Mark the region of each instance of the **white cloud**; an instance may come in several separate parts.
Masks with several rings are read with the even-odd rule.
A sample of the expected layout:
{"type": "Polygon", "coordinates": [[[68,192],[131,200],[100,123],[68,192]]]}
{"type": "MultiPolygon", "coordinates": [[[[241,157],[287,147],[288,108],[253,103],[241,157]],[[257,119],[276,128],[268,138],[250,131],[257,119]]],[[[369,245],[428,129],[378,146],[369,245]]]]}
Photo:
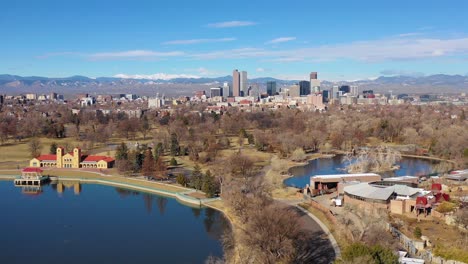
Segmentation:
{"type": "Polygon", "coordinates": [[[161,44],[168,45],[181,45],[205,43],[225,42],[235,41],[237,39],[235,38],[218,38],[216,39],[196,39],[180,40],[176,40],[164,42],[161,44]]]}
{"type": "Polygon", "coordinates": [[[256,25],[256,23],[251,21],[224,21],[226,22],[221,22],[213,23],[206,25],[209,27],[216,28],[220,28],[239,27],[256,25]]]}
{"type": "Polygon", "coordinates": [[[263,68],[258,68],[257,67],[256,72],[265,72],[265,69],[263,68]]]}
{"type": "Polygon", "coordinates": [[[403,33],[398,35],[398,37],[410,37],[422,35],[422,33],[418,32],[411,32],[407,33],[403,33]]]}
{"type": "Polygon", "coordinates": [[[46,59],[52,57],[70,56],[76,55],[80,55],[79,53],[75,52],[50,52],[52,53],[48,53],[38,56],[36,56],[36,58],[41,59],[46,59]]]}
{"type": "Polygon", "coordinates": [[[115,59],[144,59],[155,58],[170,57],[181,56],[185,54],[179,51],[161,52],[154,51],[148,50],[129,50],[131,51],[111,52],[96,53],[87,55],[88,58],[96,60],[115,59]]]}
{"type": "Polygon", "coordinates": [[[291,41],[296,40],[296,37],[279,37],[281,38],[276,38],[271,40],[265,43],[267,44],[271,44],[287,42],[291,41]]]}
{"type": "Polygon", "coordinates": [[[226,50],[213,51],[204,53],[192,54],[186,55],[196,59],[264,58],[279,61],[296,61],[300,60],[321,61],[332,61],[340,59],[346,59],[373,62],[377,61],[400,60],[411,60],[456,55],[468,55],[468,38],[443,39],[427,38],[388,38],[384,39],[361,41],[341,44],[327,45],[296,49],[289,49],[277,50],[258,48],[249,48],[226,50]]]}
{"type": "Polygon", "coordinates": [[[195,75],[181,74],[172,74],[160,73],[157,73],[148,75],[140,74],[119,74],[112,76],[117,78],[132,79],[141,79],[160,80],[169,80],[177,78],[199,78],[201,77],[195,75]]]}
{"type": "Polygon", "coordinates": [[[444,39],[421,37],[417,38],[399,37],[392,37],[383,39],[359,41],[347,43],[329,45],[313,46],[301,48],[287,49],[247,47],[234,49],[216,50],[204,52],[195,52],[169,51],[165,52],[149,50],[134,50],[115,52],[106,52],[89,54],[65,52],[59,53],[52,53],[41,56],[43,58],[47,58],[51,56],[68,56],[72,55],[93,60],[158,60],[170,58],[182,58],[196,60],[237,59],[260,58],[265,61],[287,62],[302,61],[319,62],[340,60],[344,59],[348,60],[372,62],[382,61],[409,60],[455,56],[462,58],[468,55],[468,37],[444,39]]]}

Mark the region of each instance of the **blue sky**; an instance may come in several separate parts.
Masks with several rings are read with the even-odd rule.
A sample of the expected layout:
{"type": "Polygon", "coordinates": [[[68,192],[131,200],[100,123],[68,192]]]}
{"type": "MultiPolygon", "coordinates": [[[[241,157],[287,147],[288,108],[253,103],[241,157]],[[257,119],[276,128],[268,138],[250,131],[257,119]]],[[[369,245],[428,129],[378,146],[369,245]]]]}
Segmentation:
{"type": "Polygon", "coordinates": [[[106,76],[153,77],[167,78],[180,76],[208,77],[229,75],[236,68],[248,71],[250,77],[270,76],[280,78],[299,79],[306,78],[309,72],[318,70],[320,79],[335,80],[352,80],[376,77],[381,75],[464,74],[468,74],[468,1],[417,1],[315,1],[309,0],[271,1],[222,1],[181,1],[177,0],[165,1],[99,1],[1,0],[0,5],[0,27],[1,31],[0,48],[0,73],[57,77],[84,75],[92,77],[106,76]]]}

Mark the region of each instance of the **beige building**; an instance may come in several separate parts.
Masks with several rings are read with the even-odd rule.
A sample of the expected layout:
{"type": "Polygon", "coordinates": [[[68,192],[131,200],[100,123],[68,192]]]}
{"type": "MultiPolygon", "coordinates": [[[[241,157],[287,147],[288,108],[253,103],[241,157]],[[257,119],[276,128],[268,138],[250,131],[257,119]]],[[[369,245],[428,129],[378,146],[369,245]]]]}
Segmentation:
{"type": "Polygon", "coordinates": [[[83,155],[80,148],[74,148],[72,152],[66,153],[63,148],[59,147],[56,151],[56,154],[50,154],[40,155],[39,157],[31,159],[30,163],[30,167],[41,167],[64,168],[95,168],[104,169],[111,168],[114,164],[115,160],[111,157],[103,156],[83,155]]]}

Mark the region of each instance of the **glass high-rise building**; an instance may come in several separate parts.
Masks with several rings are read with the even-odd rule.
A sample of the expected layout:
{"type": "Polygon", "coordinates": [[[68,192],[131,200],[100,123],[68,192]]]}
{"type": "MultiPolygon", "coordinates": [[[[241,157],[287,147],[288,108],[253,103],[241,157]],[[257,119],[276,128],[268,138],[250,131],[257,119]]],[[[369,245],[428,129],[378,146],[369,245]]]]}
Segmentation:
{"type": "Polygon", "coordinates": [[[299,82],[300,92],[300,96],[303,96],[311,94],[311,83],[308,81],[301,81],[299,82]]]}
{"type": "Polygon", "coordinates": [[[245,71],[241,71],[240,74],[240,89],[242,96],[248,96],[248,90],[249,88],[248,83],[247,72],[245,71]]]}
{"type": "Polygon", "coordinates": [[[276,88],[276,82],[274,81],[268,81],[267,84],[267,93],[270,97],[271,96],[275,95],[277,91],[276,88]]]}

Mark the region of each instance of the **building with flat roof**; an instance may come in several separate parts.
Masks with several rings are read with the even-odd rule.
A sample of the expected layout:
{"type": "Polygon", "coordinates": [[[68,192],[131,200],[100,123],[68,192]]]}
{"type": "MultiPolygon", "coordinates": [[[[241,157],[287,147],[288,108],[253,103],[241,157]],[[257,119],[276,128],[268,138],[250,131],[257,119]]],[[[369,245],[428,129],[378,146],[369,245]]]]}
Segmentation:
{"type": "Polygon", "coordinates": [[[245,71],[241,71],[240,74],[239,79],[240,77],[240,92],[241,96],[249,96],[248,90],[249,90],[248,80],[247,76],[247,72],[245,71]]]}
{"type": "Polygon", "coordinates": [[[314,195],[321,192],[326,192],[333,191],[338,189],[338,184],[346,182],[368,182],[381,181],[381,176],[377,174],[373,173],[360,173],[358,174],[346,174],[324,175],[318,175],[310,177],[310,186],[311,190],[314,195]]]}
{"type": "Polygon", "coordinates": [[[240,74],[238,70],[236,68],[233,72],[232,83],[232,95],[233,97],[237,97],[240,96],[240,74]]]}
{"type": "Polygon", "coordinates": [[[288,93],[290,97],[300,97],[300,89],[299,85],[296,84],[291,86],[287,89],[289,89],[289,93],[288,93]]]}
{"type": "Polygon", "coordinates": [[[311,94],[311,83],[308,81],[301,81],[299,82],[300,92],[300,96],[305,96],[311,94]]]}
{"type": "Polygon", "coordinates": [[[214,88],[210,88],[210,96],[211,98],[215,97],[218,97],[223,96],[223,90],[221,88],[217,87],[212,87],[214,88]]]}
{"type": "Polygon", "coordinates": [[[267,94],[270,96],[272,96],[276,94],[277,93],[276,82],[277,81],[268,81],[267,84],[267,94]]]}

